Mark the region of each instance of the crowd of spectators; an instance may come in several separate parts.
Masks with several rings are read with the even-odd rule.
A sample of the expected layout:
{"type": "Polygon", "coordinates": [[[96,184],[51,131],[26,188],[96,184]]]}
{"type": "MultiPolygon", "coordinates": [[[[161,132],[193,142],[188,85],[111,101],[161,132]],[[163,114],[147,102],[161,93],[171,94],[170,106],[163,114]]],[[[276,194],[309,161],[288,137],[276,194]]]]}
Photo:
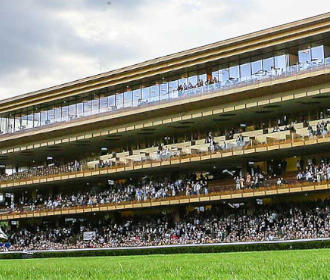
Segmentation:
{"type": "Polygon", "coordinates": [[[317,164],[315,160],[311,159],[309,159],[305,168],[303,164],[299,160],[297,163],[297,167],[299,171],[297,175],[297,180],[299,181],[318,182],[318,183],[322,181],[329,181],[330,179],[330,163],[329,161],[325,159],[321,160],[319,164],[317,164]]]}
{"type": "Polygon", "coordinates": [[[82,163],[76,160],[75,161],[69,162],[65,164],[62,164],[52,163],[44,165],[27,168],[21,171],[15,172],[9,175],[7,174],[0,175],[0,181],[18,180],[22,179],[26,179],[38,176],[56,175],[57,174],[68,173],[73,172],[80,171],[82,167],[82,163]]]}
{"type": "Polygon", "coordinates": [[[78,206],[90,206],[102,204],[119,203],[130,201],[143,201],[159,199],[181,195],[185,195],[188,196],[193,195],[208,194],[208,181],[203,176],[199,179],[184,178],[171,181],[167,179],[151,180],[144,180],[122,184],[109,180],[109,185],[107,189],[98,192],[92,191],[77,192],[68,194],[59,193],[51,195],[46,195],[42,193],[37,193],[35,198],[25,196],[21,197],[18,197],[14,203],[7,202],[2,211],[32,211],[38,209],[49,209],[64,208],[78,206]]]}
{"type": "Polygon", "coordinates": [[[309,136],[311,137],[316,136],[324,136],[328,134],[328,124],[330,124],[330,122],[329,120],[325,121],[323,120],[319,122],[318,123],[314,129],[313,128],[311,125],[308,125],[309,136]]]}
{"type": "MultiPolygon", "coordinates": [[[[38,176],[56,175],[57,174],[73,172],[82,170],[82,166],[84,165],[84,161],[75,160],[75,161],[63,164],[52,162],[52,163],[39,166],[30,167],[10,174],[0,174],[0,181],[4,182],[14,180],[26,179],[38,176]]],[[[251,143],[249,140],[246,140],[242,133],[245,130],[241,127],[228,129],[223,132],[225,136],[225,140],[220,143],[216,142],[212,132],[208,133],[205,139],[205,143],[209,143],[209,151],[227,150],[232,148],[245,146],[251,143]],[[227,142],[227,140],[231,140],[235,138],[236,142],[227,142]]],[[[322,111],[318,116],[321,120],[314,129],[305,119],[304,121],[304,126],[308,128],[309,135],[310,137],[326,135],[328,132],[328,124],[330,124],[330,120],[324,120],[324,115],[322,111]]],[[[273,129],[273,132],[283,131],[284,130],[290,130],[294,131],[294,125],[296,121],[292,119],[289,123],[289,119],[285,114],[282,117],[278,119],[277,123],[273,129]]],[[[170,150],[165,140],[164,143],[159,144],[157,154],[158,155],[157,160],[167,159],[181,154],[177,151],[170,150]]],[[[97,166],[100,168],[109,167],[117,163],[110,161],[104,161],[101,160],[97,166]]],[[[247,139],[250,139],[248,136],[247,139]]]]}
{"type": "Polygon", "coordinates": [[[68,222],[60,227],[48,224],[20,227],[8,231],[10,246],[1,247],[5,250],[26,250],[35,250],[81,248],[102,248],[125,247],[179,244],[199,244],[239,242],[284,240],[326,238],[330,238],[329,200],[323,202],[313,203],[277,205],[273,207],[256,205],[256,208],[246,207],[240,204],[231,208],[227,205],[214,206],[210,209],[199,207],[193,212],[189,212],[179,218],[174,215],[164,214],[152,217],[136,216],[124,218],[119,221],[102,219],[95,221],[73,221],[70,225],[68,222]]]}
{"type": "Polygon", "coordinates": [[[277,185],[278,186],[289,183],[292,184],[302,182],[318,182],[330,180],[330,159],[324,158],[318,162],[314,159],[308,159],[306,161],[300,158],[297,162],[297,172],[286,173],[287,162],[285,160],[269,161],[267,172],[262,171],[258,166],[254,167],[250,167],[244,170],[238,169],[232,171],[226,170],[218,171],[222,179],[216,179],[215,182],[216,187],[209,189],[209,178],[201,176],[197,180],[196,176],[189,176],[173,179],[156,177],[152,178],[146,177],[133,181],[130,179],[124,183],[117,181],[108,180],[108,184],[101,188],[92,188],[76,191],[72,189],[62,192],[58,191],[54,193],[44,192],[38,192],[34,195],[30,194],[15,197],[12,201],[8,201],[0,209],[1,213],[31,211],[43,209],[47,209],[51,210],[79,206],[91,206],[105,204],[115,204],[133,201],[144,201],[162,199],[178,196],[205,195],[215,191],[252,189],[277,185]],[[232,177],[232,183],[225,178],[232,177]]]}

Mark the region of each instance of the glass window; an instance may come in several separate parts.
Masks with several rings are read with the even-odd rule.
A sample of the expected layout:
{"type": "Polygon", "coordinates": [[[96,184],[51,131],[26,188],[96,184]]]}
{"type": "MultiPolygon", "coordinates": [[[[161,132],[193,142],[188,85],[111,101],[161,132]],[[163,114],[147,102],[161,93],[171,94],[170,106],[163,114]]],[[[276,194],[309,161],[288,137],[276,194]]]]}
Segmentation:
{"type": "Polygon", "coordinates": [[[314,47],[311,48],[311,60],[313,64],[317,64],[325,62],[324,61],[324,49],[323,44],[322,46],[318,46],[314,47]]]}
{"type": "Polygon", "coordinates": [[[123,108],[123,93],[118,93],[120,94],[116,94],[116,108],[118,109],[123,108]]]}
{"type": "Polygon", "coordinates": [[[179,86],[182,86],[184,88],[182,89],[187,89],[187,78],[183,78],[179,79],[179,86]]]}
{"type": "Polygon", "coordinates": [[[162,83],[160,86],[160,100],[163,100],[168,99],[168,83],[162,83]]]}
{"type": "Polygon", "coordinates": [[[212,81],[217,82],[219,81],[219,71],[213,71],[212,74],[212,81]]]}
{"type": "Polygon", "coordinates": [[[310,63],[311,61],[311,52],[310,48],[308,48],[298,51],[298,58],[299,64],[301,64],[310,63]]]}
{"type": "Polygon", "coordinates": [[[176,81],[170,81],[168,84],[169,89],[168,87],[168,89],[170,93],[174,91],[177,91],[178,87],[178,80],[174,80],[176,81]]]}
{"type": "Polygon", "coordinates": [[[130,107],[132,107],[132,91],[128,91],[124,93],[124,106],[125,108],[130,107]]]}
{"type": "Polygon", "coordinates": [[[270,75],[272,71],[274,68],[274,59],[273,57],[270,57],[263,59],[263,70],[264,70],[266,74],[270,75]]]}
{"type": "Polygon", "coordinates": [[[149,101],[152,102],[159,101],[159,85],[154,85],[150,87],[150,96],[149,101]]]}
{"type": "Polygon", "coordinates": [[[14,121],[14,131],[20,131],[21,125],[21,119],[19,114],[15,114],[14,121]]]}
{"type": "Polygon", "coordinates": [[[202,81],[203,85],[204,85],[207,79],[207,75],[205,74],[202,74],[198,75],[198,80],[201,84],[202,81]]]}
{"type": "Polygon", "coordinates": [[[33,115],[31,112],[27,117],[27,128],[33,128],[33,115]]]}
{"type": "Polygon", "coordinates": [[[188,77],[188,88],[191,88],[196,86],[197,85],[197,81],[198,81],[197,75],[192,76],[188,77]]]}
{"type": "Polygon", "coordinates": [[[8,129],[7,131],[8,123],[8,118],[0,118],[0,134],[1,134],[7,133],[8,129]]]}
{"type": "Polygon", "coordinates": [[[41,122],[41,126],[45,125],[48,118],[47,117],[47,111],[41,111],[41,116],[40,120],[41,122]]]}
{"type": "Polygon", "coordinates": [[[133,107],[135,107],[139,105],[140,105],[141,99],[141,90],[140,88],[138,89],[133,90],[133,107]]]}
{"type": "Polygon", "coordinates": [[[62,109],[61,107],[57,107],[56,109],[55,107],[55,121],[57,122],[61,122],[62,118],[61,113],[61,109],[62,109]]]}
{"type": "Polygon", "coordinates": [[[100,112],[106,112],[108,107],[108,98],[106,97],[101,97],[100,100],[100,112]]]}
{"type": "Polygon", "coordinates": [[[65,106],[63,107],[62,108],[62,120],[64,121],[68,121],[69,117],[69,106],[65,106]]]}
{"type": "Polygon", "coordinates": [[[229,69],[227,68],[223,69],[220,69],[219,72],[219,79],[222,84],[225,84],[228,80],[229,82],[229,69]]]}
{"type": "Polygon", "coordinates": [[[112,96],[108,96],[108,109],[111,110],[115,110],[116,106],[114,105],[116,105],[115,100],[115,95],[110,95],[112,96]]]}
{"type": "Polygon", "coordinates": [[[83,116],[83,103],[78,103],[77,106],[77,117],[79,117],[83,116]]]}
{"type": "Polygon", "coordinates": [[[229,69],[229,80],[233,81],[237,81],[239,78],[240,77],[239,72],[239,66],[237,65],[232,65],[234,66],[230,66],[229,69]]]}
{"type": "Polygon", "coordinates": [[[241,80],[244,81],[249,80],[251,77],[251,66],[250,62],[246,62],[248,63],[241,64],[240,67],[240,72],[241,80]]]}
{"type": "Polygon", "coordinates": [[[77,116],[76,108],[76,104],[73,104],[69,106],[69,119],[72,120],[76,118],[77,116]]]}
{"type": "Polygon", "coordinates": [[[146,103],[149,102],[149,90],[150,88],[148,87],[144,87],[146,88],[142,88],[142,103],[146,103]]]}
{"type": "Polygon", "coordinates": [[[168,84],[169,98],[177,98],[178,96],[178,80],[173,80],[175,81],[170,81],[168,84]]]}
{"type": "Polygon", "coordinates": [[[92,101],[90,100],[83,102],[84,111],[84,115],[86,116],[91,115],[92,109],[92,101]]]}
{"type": "Polygon", "coordinates": [[[21,118],[21,129],[26,129],[27,123],[27,116],[26,115],[22,115],[21,118]]]}
{"type": "Polygon", "coordinates": [[[281,73],[285,71],[286,71],[287,65],[288,65],[287,60],[287,55],[283,55],[285,54],[281,55],[275,56],[275,69],[277,72],[277,74],[281,73]]]}
{"type": "Polygon", "coordinates": [[[34,127],[39,127],[40,125],[40,112],[36,112],[38,113],[34,113],[34,127]]]}
{"type": "Polygon", "coordinates": [[[8,118],[8,126],[7,126],[9,134],[10,133],[12,133],[14,128],[14,119],[12,118],[8,118]]]}
{"type": "Polygon", "coordinates": [[[96,114],[99,113],[99,99],[96,99],[92,100],[92,114],[96,114]]]}
{"type": "Polygon", "coordinates": [[[55,121],[55,113],[54,109],[50,109],[49,111],[48,109],[47,116],[48,114],[47,119],[47,124],[54,123],[55,121]]]}
{"type": "Polygon", "coordinates": [[[263,73],[262,68],[263,70],[262,65],[262,60],[256,60],[258,61],[253,61],[251,64],[252,75],[255,76],[262,75],[263,73]]]}

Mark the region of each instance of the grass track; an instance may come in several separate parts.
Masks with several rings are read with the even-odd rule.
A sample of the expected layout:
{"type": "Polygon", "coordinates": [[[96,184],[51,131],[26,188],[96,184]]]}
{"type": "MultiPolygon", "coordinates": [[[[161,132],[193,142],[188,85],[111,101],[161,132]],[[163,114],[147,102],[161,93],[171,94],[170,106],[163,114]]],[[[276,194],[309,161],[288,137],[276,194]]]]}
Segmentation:
{"type": "Polygon", "coordinates": [[[79,279],[191,279],[274,279],[283,279],[287,280],[294,279],[330,279],[330,249],[314,250],[271,251],[255,252],[204,254],[153,255],[141,256],[99,257],[71,258],[35,259],[19,260],[0,260],[0,280],[33,279],[45,280],[60,279],[74,280],[79,279]]]}

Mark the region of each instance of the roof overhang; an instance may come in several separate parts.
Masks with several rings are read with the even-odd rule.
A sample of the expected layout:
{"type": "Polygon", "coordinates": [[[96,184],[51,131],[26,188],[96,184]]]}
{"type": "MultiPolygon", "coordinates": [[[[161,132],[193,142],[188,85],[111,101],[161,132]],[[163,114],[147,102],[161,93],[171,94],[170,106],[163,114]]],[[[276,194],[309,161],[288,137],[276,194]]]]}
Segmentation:
{"type": "Polygon", "coordinates": [[[275,46],[310,37],[330,33],[330,12],[324,14],[289,23],[233,38],[199,47],[154,59],[115,70],[88,77],[71,82],[36,91],[0,101],[0,113],[7,112],[24,108],[31,106],[53,101],[78,95],[82,93],[143,79],[151,76],[162,75],[199,64],[252,52],[262,49],[275,46]]]}

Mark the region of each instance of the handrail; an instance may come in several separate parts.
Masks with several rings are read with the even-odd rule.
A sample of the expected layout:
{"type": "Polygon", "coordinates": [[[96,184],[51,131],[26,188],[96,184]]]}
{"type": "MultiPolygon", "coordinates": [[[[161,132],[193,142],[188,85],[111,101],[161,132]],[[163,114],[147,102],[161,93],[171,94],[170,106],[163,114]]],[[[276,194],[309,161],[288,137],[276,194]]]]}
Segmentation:
{"type": "MultiPolygon", "coordinates": [[[[208,194],[192,195],[188,196],[182,195],[158,199],[150,199],[143,201],[127,201],[119,203],[108,203],[91,205],[68,207],[49,209],[42,209],[27,211],[15,211],[8,213],[0,214],[0,220],[5,220],[13,218],[26,218],[31,214],[36,217],[55,215],[59,212],[65,211],[59,215],[66,214],[69,212],[82,210],[85,212],[109,211],[108,207],[112,207],[110,210],[131,209],[139,207],[150,207],[168,205],[174,201],[179,202],[177,204],[183,204],[219,200],[223,200],[239,198],[243,198],[245,194],[252,194],[253,197],[258,197],[268,195],[274,195],[282,193],[281,191],[293,192],[301,192],[318,190],[317,186],[325,186],[324,189],[330,189],[330,184],[326,181],[322,181],[318,183],[302,182],[295,181],[297,182],[295,184],[271,185],[271,186],[255,188],[249,188],[238,190],[235,189],[215,192],[211,192],[208,194]],[[270,191],[277,191],[274,193],[270,193],[270,191]],[[239,195],[241,196],[234,196],[239,195]],[[124,207],[129,206],[131,207],[124,207]]],[[[245,196],[246,197],[252,197],[250,196],[245,196]]]]}
{"type": "Polygon", "coordinates": [[[298,138],[291,137],[290,139],[284,140],[276,140],[271,143],[261,144],[254,144],[241,147],[233,147],[227,150],[221,150],[212,152],[194,153],[184,156],[184,158],[181,156],[174,156],[169,159],[159,160],[147,160],[143,162],[131,162],[127,164],[120,164],[113,166],[79,171],[55,174],[48,176],[38,176],[21,179],[8,180],[0,181],[0,187],[7,187],[4,185],[28,185],[33,184],[33,181],[40,181],[37,183],[56,181],[58,177],[68,177],[64,179],[67,179],[92,176],[93,173],[97,175],[106,174],[123,171],[126,169],[129,170],[133,170],[143,168],[149,168],[153,166],[151,165],[157,166],[168,165],[182,163],[174,161],[179,161],[196,158],[200,160],[204,157],[209,156],[209,159],[217,157],[224,157],[224,154],[229,154],[234,155],[234,153],[240,151],[244,154],[245,151],[250,150],[256,150],[253,152],[258,152],[258,149],[266,148],[267,149],[277,146],[282,145],[291,144],[300,142],[305,146],[307,141],[313,141],[313,140],[317,142],[321,139],[325,139],[326,141],[330,141],[330,131],[327,135],[321,136],[314,136],[312,139],[308,138],[307,140],[303,139],[297,140],[298,138]]]}
{"type": "Polygon", "coordinates": [[[329,58],[325,58],[323,63],[313,64],[309,64],[306,68],[300,67],[302,65],[296,65],[290,66],[284,71],[280,73],[276,71],[263,76],[255,76],[251,75],[250,78],[245,80],[237,79],[237,81],[226,81],[225,85],[219,82],[201,86],[199,87],[195,87],[180,91],[175,91],[177,96],[173,97],[173,92],[166,92],[167,99],[160,99],[159,95],[158,100],[142,103],[135,106],[124,107],[109,110],[108,109],[103,112],[92,113],[81,117],[77,117],[71,120],[65,120],[57,121],[53,123],[31,128],[27,128],[16,131],[0,134],[0,139],[7,137],[10,135],[17,135],[22,134],[28,131],[38,130],[42,127],[47,128],[55,127],[60,123],[71,123],[91,119],[96,116],[99,117],[106,116],[115,112],[126,112],[134,110],[136,108],[140,108],[149,107],[150,105],[165,104],[185,99],[196,96],[199,96],[207,94],[212,94],[215,92],[219,92],[232,89],[236,89],[252,85],[258,85],[265,82],[282,79],[281,78],[297,76],[303,74],[317,71],[324,69],[329,68],[329,58]]]}

